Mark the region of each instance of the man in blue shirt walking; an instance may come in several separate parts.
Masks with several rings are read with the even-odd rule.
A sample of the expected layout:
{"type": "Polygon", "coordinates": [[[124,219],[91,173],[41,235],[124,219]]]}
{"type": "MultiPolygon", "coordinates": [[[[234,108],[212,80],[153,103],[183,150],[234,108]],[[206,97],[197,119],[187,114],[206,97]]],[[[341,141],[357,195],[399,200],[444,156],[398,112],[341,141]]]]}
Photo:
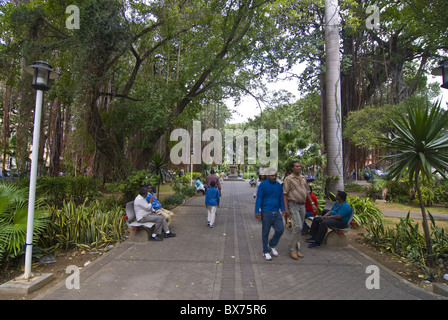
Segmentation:
{"type": "Polygon", "coordinates": [[[285,210],[282,187],[280,183],[276,181],[277,176],[275,172],[268,172],[272,174],[267,175],[267,179],[260,184],[258,189],[255,207],[255,215],[257,219],[261,219],[262,223],[262,233],[263,255],[267,261],[272,261],[271,251],[273,256],[278,256],[278,251],[275,249],[284,231],[283,221],[283,217],[285,214],[285,210]],[[274,229],[274,236],[268,241],[269,234],[271,227],[274,229]]]}

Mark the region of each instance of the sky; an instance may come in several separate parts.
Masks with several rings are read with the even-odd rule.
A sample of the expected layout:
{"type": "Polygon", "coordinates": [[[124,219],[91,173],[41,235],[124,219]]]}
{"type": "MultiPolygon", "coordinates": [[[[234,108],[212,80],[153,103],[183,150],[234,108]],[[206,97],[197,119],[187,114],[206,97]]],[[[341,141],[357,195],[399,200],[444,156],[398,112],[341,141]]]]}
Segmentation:
{"type": "MultiPolygon", "coordinates": [[[[260,108],[258,104],[254,98],[250,95],[246,95],[241,101],[239,105],[235,107],[233,99],[229,99],[226,103],[230,110],[234,110],[238,112],[233,114],[233,117],[230,123],[239,123],[244,122],[248,120],[248,118],[253,118],[260,114],[260,108]]],[[[296,78],[290,79],[288,80],[280,80],[276,82],[270,83],[266,83],[267,88],[272,91],[279,90],[283,89],[289,91],[293,96],[291,103],[295,102],[300,96],[298,89],[299,84],[296,78]]],[[[292,67],[290,73],[300,74],[304,67],[299,65],[292,67]]],[[[287,74],[280,74],[277,79],[282,79],[287,78],[287,74]]],[[[262,103],[261,105],[263,110],[268,106],[262,103]]]]}
{"type": "MultiPolygon", "coordinates": [[[[234,113],[231,121],[228,122],[233,123],[239,123],[247,121],[249,118],[253,118],[260,114],[260,109],[257,103],[254,98],[249,95],[245,96],[237,107],[234,106],[234,101],[231,99],[226,102],[227,106],[232,110],[235,110],[239,113],[234,113]]],[[[297,79],[290,79],[292,80],[284,81],[280,80],[274,83],[265,84],[271,90],[278,90],[282,89],[290,91],[295,97],[295,100],[290,102],[293,102],[300,98],[298,88],[299,84],[297,79]]],[[[442,106],[446,106],[448,102],[448,89],[441,88],[441,95],[436,99],[442,99],[442,106]]],[[[430,83],[435,82],[442,84],[442,77],[429,75],[428,79],[430,83]]],[[[296,73],[300,73],[301,67],[296,65],[291,72],[296,73]]],[[[285,74],[278,77],[280,79],[285,77],[285,74]]],[[[263,111],[266,107],[266,105],[262,105],[263,111]]]]}

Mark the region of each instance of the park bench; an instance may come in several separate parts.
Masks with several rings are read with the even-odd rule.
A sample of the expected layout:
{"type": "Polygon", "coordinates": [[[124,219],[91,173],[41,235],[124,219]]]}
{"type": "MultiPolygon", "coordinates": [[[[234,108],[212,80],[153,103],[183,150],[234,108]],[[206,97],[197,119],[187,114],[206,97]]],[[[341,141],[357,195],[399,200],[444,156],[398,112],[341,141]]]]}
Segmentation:
{"type": "Polygon", "coordinates": [[[138,242],[142,242],[150,240],[152,234],[152,230],[155,223],[149,222],[142,223],[135,221],[134,201],[132,201],[127,203],[125,208],[126,214],[127,219],[125,220],[127,225],[131,230],[129,238],[132,241],[138,242]]]}

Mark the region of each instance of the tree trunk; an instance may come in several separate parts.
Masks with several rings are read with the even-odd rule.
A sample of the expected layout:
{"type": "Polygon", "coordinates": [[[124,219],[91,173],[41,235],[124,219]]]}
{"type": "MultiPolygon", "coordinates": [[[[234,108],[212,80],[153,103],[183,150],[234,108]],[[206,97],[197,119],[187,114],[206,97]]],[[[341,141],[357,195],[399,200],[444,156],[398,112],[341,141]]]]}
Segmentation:
{"type": "Polygon", "coordinates": [[[94,139],[96,147],[109,162],[110,174],[111,178],[120,180],[126,178],[128,170],[130,168],[125,158],[123,149],[119,142],[119,138],[105,127],[99,110],[97,104],[99,96],[98,91],[93,89],[86,94],[88,109],[89,107],[87,118],[87,129],[89,133],[94,139]]]}
{"type": "MultiPolygon", "coordinates": [[[[431,267],[434,265],[434,257],[432,245],[432,242],[430,234],[426,212],[422,197],[421,192],[418,181],[419,175],[419,169],[415,169],[415,186],[420,204],[422,215],[422,222],[424,233],[427,250],[428,259],[427,260],[427,265],[431,267]]],[[[420,165],[417,162],[416,166],[420,165]]]]}
{"type": "Polygon", "coordinates": [[[343,190],[344,186],[343,167],[342,132],[341,105],[340,76],[339,31],[338,28],[338,0],[327,0],[325,3],[325,11],[326,23],[325,32],[326,54],[326,108],[327,122],[326,139],[327,161],[327,174],[326,189],[327,195],[336,194],[336,190],[343,190]]]}
{"type": "Polygon", "coordinates": [[[5,87],[3,99],[3,116],[2,141],[3,139],[2,148],[3,148],[2,153],[3,154],[2,169],[7,169],[7,158],[9,146],[10,132],[10,118],[11,96],[11,88],[8,84],[5,87]]]}

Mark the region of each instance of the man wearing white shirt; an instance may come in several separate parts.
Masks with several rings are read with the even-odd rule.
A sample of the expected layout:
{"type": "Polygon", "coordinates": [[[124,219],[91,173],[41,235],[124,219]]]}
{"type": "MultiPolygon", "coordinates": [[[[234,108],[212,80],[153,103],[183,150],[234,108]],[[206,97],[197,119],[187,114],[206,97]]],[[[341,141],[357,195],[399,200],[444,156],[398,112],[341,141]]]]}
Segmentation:
{"type": "Polygon", "coordinates": [[[170,237],[174,237],[177,235],[170,232],[166,220],[164,216],[160,214],[154,213],[154,209],[153,209],[151,204],[153,200],[153,195],[150,200],[149,204],[145,198],[147,194],[147,187],[142,187],[139,191],[139,195],[135,198],[134,203],[134,210],[136,218],[136,221],[141,223],[148,222],[155,222],[154,232],[152,235],[152,240],[159,241],[164,240],[158,235],[165,231],[164,236],[166,238],[170,237]]]}

